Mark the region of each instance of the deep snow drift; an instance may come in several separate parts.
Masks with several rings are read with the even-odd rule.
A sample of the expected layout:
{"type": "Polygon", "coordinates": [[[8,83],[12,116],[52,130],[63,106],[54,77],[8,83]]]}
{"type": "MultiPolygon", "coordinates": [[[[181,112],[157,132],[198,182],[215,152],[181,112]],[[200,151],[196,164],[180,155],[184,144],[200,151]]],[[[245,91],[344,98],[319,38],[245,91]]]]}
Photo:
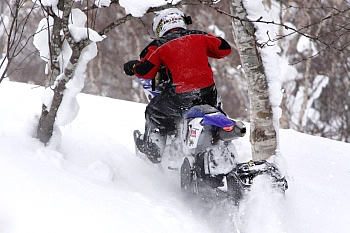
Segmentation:
{"type": "MultiPolygon", "coordinates": [[[[167,171],[163,174],[157,166],[150,165],[135,156],[132,135],[134,129],[144,129],[144,105],[131,102],[82,94],[76,96],[80,106],[79,115],[73,122],[57,131],[51,146],[45,147],[33,137],[41,106],[42,88],[26,84],[3,81],[0,86],[0,232],[9,233],[96,232],[153,232],[233,232],[238,229],[242,232],[286,232],[290,233],[311,232],[319,233],[328,232],[337,233],[348,232],[350,225],[348,219],[350,215],[350,144],[343,143],[303,134],[290,130],[280,130],[280,149],[287,165],[287,174],[290,187],[284,197],[265,186],[263,178],[257,180],[252,190],[239,209],[219,203],[213,204],[185,200],[180,191],[178,174],[167,171]]],[[[241,161],[248,159],[250,154],[249,134],[236,142],[241,161]]]]}

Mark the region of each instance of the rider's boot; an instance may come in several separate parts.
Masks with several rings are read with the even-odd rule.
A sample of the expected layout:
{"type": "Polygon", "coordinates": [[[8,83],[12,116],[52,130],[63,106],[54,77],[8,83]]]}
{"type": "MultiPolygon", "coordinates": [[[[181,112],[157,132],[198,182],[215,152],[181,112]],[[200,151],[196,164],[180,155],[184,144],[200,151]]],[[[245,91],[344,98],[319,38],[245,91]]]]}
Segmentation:
{"type": "Polygon", "coordinates": [[[157,130],[152,127],[146,127],[145,134],[142,135],[139,131],[135,131],[134,134],[134,138],[137,149],[142,153],[145,154],[152,163],[160,163],[162,159],[162,154],[164,150],[165,146],[165,141],[166,137],[165,136],[160,134],[158,130],[157,130]]]}

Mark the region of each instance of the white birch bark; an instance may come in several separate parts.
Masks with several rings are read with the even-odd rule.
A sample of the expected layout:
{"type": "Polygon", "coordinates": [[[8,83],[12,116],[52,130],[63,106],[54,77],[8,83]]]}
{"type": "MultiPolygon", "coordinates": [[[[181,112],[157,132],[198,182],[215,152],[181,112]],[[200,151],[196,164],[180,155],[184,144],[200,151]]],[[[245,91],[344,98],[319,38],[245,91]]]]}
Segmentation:
{"type": "MultiPolygon", "coordinates": [[[[252,154],[253,160],[267,159],[271,156],[276,154],[277,144],[277,136],[275,128],[274,129],[272,108],[269,99],[268,84],[261,58],[257,48],[255,33],[255,29],[253,23],[246,21],[240,21],[234,18],[232,19],[233,29],[233,34],[240,56],[241,61],[245,72],[248,84],[248,92],[250,100],[250,139],[252,150],[252,154]]],[[[247,13],[242,3],[242,0],[230,0],[231,15],[243,19],[247,19],[247,13]]]]}

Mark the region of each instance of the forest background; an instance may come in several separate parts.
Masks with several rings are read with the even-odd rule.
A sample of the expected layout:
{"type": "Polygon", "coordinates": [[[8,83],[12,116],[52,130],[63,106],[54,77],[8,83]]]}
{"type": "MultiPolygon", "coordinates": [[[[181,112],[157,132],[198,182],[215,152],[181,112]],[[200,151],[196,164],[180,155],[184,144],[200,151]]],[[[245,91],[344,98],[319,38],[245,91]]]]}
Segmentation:
{"type": "MultiPolygon", "coordinates": [[[[301,132],[347,142],[350,142],[350,114],[348,110],[350,102],[350,34],[349,18],[350,2],[346,0],[327,0],[293,1],[283,0],[279,1],[265,0],[264,5],[274,21],[269,23],[275,24],[279,35],[269,35],[271,39],[266,45],[278,44],[280,48],[280,64],[290,64],[287,69],[279,70],[282,82],[283,100],[281,106],[283,113],[280,122],[281,128],[290,128],[301,132]]],[[[141,51],[154,37],[152,30],[153,13],[147,13],[141,18],[132,18],[109,32],[106,39],[96,44],[99,52],[95,58],[88,63],[84,88],[82,92],[95,95],[106,96],[113,98],[145,103],[147,102],[141,86],[136,80],[125,75],[123,71],[123,63],[133,59],[137,59],[141,51]]],[[[214,5],[199,4],[182,6],[184,12],[192,17],[193,23],[190,28],[206,31],[225,38],[233,48],[232,54],[224,60],[211,60],[210,63],[214,70],[216,83],[224,104],[224,109],[231,117],[249,121],[249,101],[246,81],[232,34],[231,18],[229,14],[229,1],[219,1],[214,5]]],[[[44,14],[40,7],[33,7],[33,1],[21,1],[23,4],[18,16],[18,22],[24,26],[16,32],[21,34],[20,38],[11,49],[16,51],[5,75],[11,80],[45,86],[46,79],[45,66],[33,44],[33,37],[44,14]]],[[[114,20],[125,15],[125,9],[116,4],[112,4],[107,8],[95,8],[93,0],[86,0],[76,3],[77,8],[93,10],[84,10],[88,16],[88,28],[103,28],[114,20]]],[[[13,1],[0,1],[0,51],[5,52],[9,51],[6,25],[9,25],[11,13],[9,7],[13,1]]]]}

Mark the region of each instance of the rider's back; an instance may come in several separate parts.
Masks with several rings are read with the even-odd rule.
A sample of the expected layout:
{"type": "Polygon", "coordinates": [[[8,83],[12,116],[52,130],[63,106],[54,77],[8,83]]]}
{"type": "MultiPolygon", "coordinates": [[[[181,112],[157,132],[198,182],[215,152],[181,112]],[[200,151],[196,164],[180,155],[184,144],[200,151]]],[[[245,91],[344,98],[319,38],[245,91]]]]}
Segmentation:
{"type": "Polygon", "coordinates": [[[177,28],[168,32],[162,37],[150,43],[141,54],[142,61],[146,61],[141,65],[135,67],[135,74],[144,78],[153,78],[161,65],[166,67],[169,75],[172,79],[172,83],[176,86],[176,92],[181,93],[205,88],[214,84],[213,74],[207,57],[211,57],[219,59],[226,56],[231,52],[231,48],[226,41],[201,31],[195,30],[189,30],[181,28],[177,28]]]}

